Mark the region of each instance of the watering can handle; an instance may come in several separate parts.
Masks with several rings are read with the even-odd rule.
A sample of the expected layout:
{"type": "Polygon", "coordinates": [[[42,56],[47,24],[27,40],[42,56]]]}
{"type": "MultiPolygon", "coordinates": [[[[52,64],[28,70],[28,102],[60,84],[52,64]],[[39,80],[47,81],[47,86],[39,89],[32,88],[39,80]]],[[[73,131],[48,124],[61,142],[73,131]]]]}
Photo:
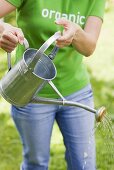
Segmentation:
{"type": "MultiPolygon", "coordinates": [[[[49,48],[50,45],[58,39],[61,35],[61,33],[59,32],[57,32],[49,38],[37,51],[32,59],[30,64],[29,67],[30,70],[34,70],[34,68],[36,64],[45,51],[49,48]]],[[[52,51],[54,52],[53,55],[54,53],[53,57],[54,59],[54,55],[55,55],[57,51],[56,49],[56,52],[52,51]]],[[[58,47],[55,47],[57,50],[57,48],[60,49],[58,47]]]]}
{"type": "Polygon", "coordinates": [[[40,47],[38,51],[37,50],[38,55],[42,55],[49,47],[52,43],[56,41],[61,35],[61,33],[59,32],[57,32],[52,36],[40,47]]]}
{"type": "MultiPolygon", "coordinates": [[[[7,53],[7,57],[8,67],[8,71],[12,70],[11,69],[11,53],[7,53]]],[[[24,40],[23,44],[26,50],[27,49],[29,48],[29,44],[27,40],[27,39],[24,38],[24,40]]]]}
{"type": "Polygon", "coordinates": [[[59,49],[60,48],[55,45],[51,52],[48,56],[52,61],[54,59],[56,55],[59,50],[59,49]]]}

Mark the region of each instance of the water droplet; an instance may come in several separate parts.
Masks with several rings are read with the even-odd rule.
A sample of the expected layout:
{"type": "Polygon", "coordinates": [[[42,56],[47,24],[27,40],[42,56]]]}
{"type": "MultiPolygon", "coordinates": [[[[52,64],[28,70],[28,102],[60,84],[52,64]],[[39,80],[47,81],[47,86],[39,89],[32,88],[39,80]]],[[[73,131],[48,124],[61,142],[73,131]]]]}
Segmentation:
{"type": "Polygon", "coordinates": [[[84,170],[85,167],[84,164],[82,169],[84,170]]]}
{"type": "Polygon", "coordinates": [[[88,156],[87,152],[84,152],[84,158],[87,158],[88,156]]]}
{"type": "Polygon", "coordinates": [[[91,141],[89,139],[89,144],[91,144],[91,141]]]}
{"type": "MultiPolygon", "coordinates": [[[[102,139],[101,147],[103,147],[103,153],[104,159],[108,160],[106,161],[110,160],[108,161],[113,162],[114,158],[114,153],[113,155],[114,151],[114,128],[113,130],[114,126],[111,119],[109,115],[107,115],[109,114],[105,115],[102,121],[98,127],[97,128],[97,138],[99,134],[99,137],[103,138],[102,139]],[[105,155],[104,150],[104,148],[106,153],[105,155]]],[[[102,149],[101,150],[102,152],[102,149]]]]}
{"type": "Polygon", "coordinates": [[[85,162],[85,166],[87,164],[86,160],[85,162]]]}

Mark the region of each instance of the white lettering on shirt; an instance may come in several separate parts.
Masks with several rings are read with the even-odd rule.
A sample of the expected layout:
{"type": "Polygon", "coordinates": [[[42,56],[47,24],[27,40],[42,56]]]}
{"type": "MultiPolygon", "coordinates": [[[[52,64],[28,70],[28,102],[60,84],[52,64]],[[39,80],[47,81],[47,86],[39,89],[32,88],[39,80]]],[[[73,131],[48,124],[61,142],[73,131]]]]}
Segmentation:
{"type": "Polygon", "coordinates": [[[48,9],[43,9],[42,12],[42,16],[45,18],[49,16],[49,12],[48,9]]]}
{"type": "Polygon", "coordinates": [[[84,25],[85,23],[85,19],[86,17],[81,15],[79,11],[77,14],[70,14],[62,13],[58,11],[50,10],[45,8],[45,9],[42,10],[42,17],[51,19],[54,18],[56,20],[60,18],[65,18],[71,21],[80,25],[84,25]]]}
{"type": "Polygon", "coordinates": [[[81,16],[80,19],[80,23],[82,26],[85,22],[85,16],[81,16]]]}
{"type": "Polygon", "coordinates": [[[49,18],[52,18],[53,16],[54,13],[55,15],[55,11],[51,10],[50,9],[49,18]]]}
{"type": "Polygon", "coordinates": [[[57,11],[56,13],[55,11],[55,18],[56,20],[60,18],[61,18],[61,13],[57,11]]]}

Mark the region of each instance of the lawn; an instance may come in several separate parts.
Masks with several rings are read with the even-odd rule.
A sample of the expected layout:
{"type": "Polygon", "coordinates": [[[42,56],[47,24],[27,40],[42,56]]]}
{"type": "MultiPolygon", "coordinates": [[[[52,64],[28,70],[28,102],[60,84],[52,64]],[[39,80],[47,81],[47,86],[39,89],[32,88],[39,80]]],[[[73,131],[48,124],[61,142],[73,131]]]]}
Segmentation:
{"type": "MultiPolygon", "coordinates": [[[[95,52],[92,57],[84,59],[90,73],[91,82],[93,87],[95,103],[96,109],[103,105],[107,106],[107,111],[110,116],[112,120],[112,129],[114,125],[114,103],[113,105],[114,97],[114,59],[114,5],[112,9],[105,14],[104,22],[101,34],[98,43],[97,48],[95,52]]],[[[19,170],[19,166],[22,159],[21,154],[22,150],[18,134],[14,126],[14,124],[10,116],[10,105],[2,98],[0,98],[0,170],[19,170]]],[[[111,130],[106,126],[100,125],[96,131],[96,138],[97,160],[97,170],[114,170],[114,139],[111,134],[111,130]]],[[[55,122],[51,143],[50,164],[50,170],[66,170],[66,164],[64,160],[64,153],[65,149],[63,145],[62,137],[55,122]]],[[[6,60],[6,54],[1,49],[0,54],[0,77],[2,77],[6,71],[7,67],[6,60]]],[[[5,18],[8,20],[10,19],[10,22],[15,22],[9,18],[5,18]]]]}

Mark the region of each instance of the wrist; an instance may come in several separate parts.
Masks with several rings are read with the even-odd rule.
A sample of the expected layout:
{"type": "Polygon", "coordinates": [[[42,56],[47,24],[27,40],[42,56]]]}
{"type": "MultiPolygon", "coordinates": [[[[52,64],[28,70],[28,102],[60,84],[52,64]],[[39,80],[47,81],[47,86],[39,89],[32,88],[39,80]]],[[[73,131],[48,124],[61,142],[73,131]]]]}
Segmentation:
{"type": "Polygon", "coordinates": [[[78,37],[79,37],[82,31],[82,28],[77,24],[76,23],[75,30],[72,42],[77,41],[78,41],[78,37]]]}

